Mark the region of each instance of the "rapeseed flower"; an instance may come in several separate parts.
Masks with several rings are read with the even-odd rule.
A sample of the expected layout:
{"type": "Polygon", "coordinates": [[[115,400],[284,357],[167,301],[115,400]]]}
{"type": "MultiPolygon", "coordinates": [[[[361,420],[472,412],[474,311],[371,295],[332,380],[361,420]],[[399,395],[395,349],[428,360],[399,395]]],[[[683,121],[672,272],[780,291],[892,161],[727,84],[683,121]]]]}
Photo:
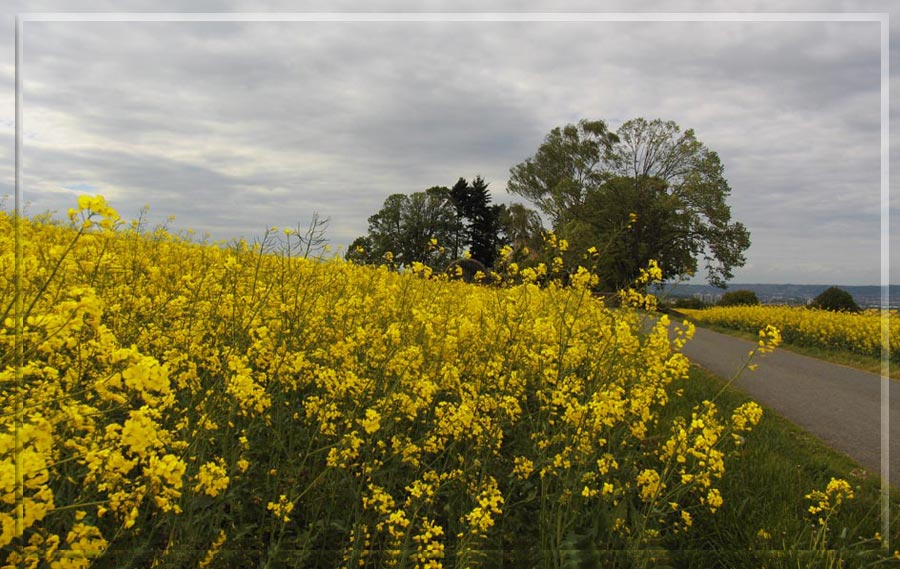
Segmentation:
{"type": "MultiPolygon", "coordinates": [[[[566,267],[568,242],[550,235],[547,262],[513,261],[528,251],[502,250],[503,272],[484,275],[485,285],[468,285],[412,262],[403,274],[390,266],[360,267],[341,261],[297,258],[295,231],[270,232],[259,242],[201,243],[137,222],[125,227],[103,198],[83,197],[66,225],[27,220],[22,224],[25,314],[9,312],[0,319],[0,353],[14,354],[18,324],[27,360],[19,372],[8,361],[0,373],[0,405],[14,410],[19,397],[28,402],[28,412],[19,415],[20,448],[16,448],[14,414],[0,421],[0,548],[7,564],[29,556],[62,566],[82,566],[118,547],[149,552],[142,564],[178,563],[176,551],[195,551],[191,565],[252,564],[245,551],[308,551],[309,542],[346,539],[337,557],[320,550],[312,563],[388,565],[408,559],[423,567],[439,567],[453,546],[456,560],[507,542],[499,520],[527,515],[543,539],[541,552],[563,547],[550,524],[575,524],[590,507],[643,504],[647,513],[672,500],[681,505],[664,524],[648,513],[648,536],[664,533],[672,522],[689,528],[701,505],[721,506],[714,482],[724,475],[725,452],[760,419],[749,403],[722,419],[716,406],[704,406],[680,420],[663,419],[662,411],[689,372],[689,362],[679,351],[693,331],[662,318],[648,330],[639,311],[608,308],[591,293],[598,280],[586,267],[566,267]],[[16,491],[23,495],[24,517],[14,507],[16,491]],[[147,536],[174,536],[162,548],[147,536]],[[257,531],[262,511],[269,531],[257,531]],[[15,458],[25,467],[17,480],[15,458]],[[294,518],[301,529],[284,528],[294,518]]],[[[658,265],[650,264],[628,298],[645,309],[656,304],[641,286],[660,277],[658,265]]],[[[0,263],[12,268],[11,217],[0,211],[0,263]]],[[[632,547],[630,523],[617,515],[611,546],[632,547]]],[[[11,287],[0,287],[0,306],[14,306],[11,287]]],[[[769,347],[777,336],[771,330],[764,338],[769,347]]]]}

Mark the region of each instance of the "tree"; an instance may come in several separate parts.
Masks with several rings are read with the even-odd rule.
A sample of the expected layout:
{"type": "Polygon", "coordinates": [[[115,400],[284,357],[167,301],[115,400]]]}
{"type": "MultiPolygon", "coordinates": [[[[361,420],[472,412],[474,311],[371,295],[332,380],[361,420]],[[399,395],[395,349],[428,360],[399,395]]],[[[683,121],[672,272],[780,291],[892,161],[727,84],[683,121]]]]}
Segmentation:
{"type": "Polygon", "coordinates": [[[433,243],[446,243],[452,233],[455,221],[447,187],[435,186],[423,192],[416,192],[410,195],[403,213],[405,223],[403,236],[404,240],[400,261],[408,264],[414,261],[420,261],[433,267],[443,268],[450,260],[445,252],[435,247],[433,243]]]}
{"type": "Polygon", "coordinates": [[[368,218],[369,228],[369,239],[372,249],[370,256],[379,257],[390,251],[397,256],[405,247],[403,243],[405,239],[406,224],[404,220],[404,211],[409,198],[404,194],[397,193],[391,195],[386,198],[381,209],[376,213],[368,218]]]}
{"type": "Polygon", "coordinates": [[[600,261],[595,270],[607,290],[624,288],[630,285],[641,269],[646,268],[651,259],[656,260],[665,275],[676,275],[691,271],[695,268],[694,258],[695,252],[689,240],[681,238],[689,229],[691,220],[676,198],[668,193],[666,183],[655,178],[640,181],[625,177],[615,177],[588,194],[583,205],[573,212],[573,219],[558,231],[570,241],[570,249],[574,255],[592,246],[597,248],[601,255],[600,261]]]}
{"type": "Polygon", "coordinates": [[[435,186],[423,192],[416,192],[410,195],[394,194],[388,197],[380,210],[369,218],[369,232],[367,236],[357,238],[348,249],[347,258],[356,262],[379,263],[389,251],[395,263],[408,265],[416,261],[422,262],[434,267],[442,268],[450,261],[449,254],[433,243],[446,243],[451,240],[455,226],[455,211],[451,202],[448,188],[435,186]]]}
{"type": "Polygon", "coordinates": [[[681,131],[676,123],[638,118],[625,122],[614,134],[608,131],[603,121],[585,121],[552,130],[534,156],[511,169],[508,190],[528,199],[550,218],[557,233],[580,246],[593,246],[606,253],[601,259],[600,271],[606,285],[619,287],[633,280],[651,257],[660,263],[665,280],[696,272],[699,257],[703,259],[709,283],[723,288],[732,275],[732,269],[745,263],[743,252],[750,246],[749,233],[741,223],[731,221],[730,207],[725,203],[730,191],[719,156],[697,140],[693,130],[681,131]]]}
{"type": "Polygon", "coordinates": [[[507,190],[529,200],[548,216],[555,227],[565,222],[567,214],[574,208],[581,205],[590,189],[596,187],[603,181],[604,170],[599,167],[605,155],[617,140],[617,136],[609,132],[604,121],[582,120],[576,125],[554,128],[547,136],[535,156],[512,168],[507,190]]]}
{"type": "Polygon", "coordinates": [[[473,258],[486,267],[492,267],[501,242],[500,225],[502,206],[492,205],[487,183],[478,175],[470,185],[463,177],[451,188],[437,186],[408,195],[394,194],[388,197],[380,210],[369,218],[369,232],[367,236],[357,238],[348,249],[347,260],[363,263],[380,263],[387,252],[392,254],[393,262],[407,265],[418,261],[440,270],[445,269],[449,262],[462,256],[464,250],[469,249],[473,258]]]}
{"type": "Polygon", "coordinates": [[[346,260],[359,264],[376,264],[380,261],[380,257],[377,253],[373,240],[368,236],[359,236],[350,245],[345,256],[346,260]]]}
{"type": "Polygon", "coordinates": [[[544,229],[540,214],[520,203],[514,203],[507,206],[502,206],[499,217],[499,222],[502,242],[509,244],[516,250],[526,249],[535,250],[541,246],[544,229]]]}
{"type": "Polygon", "coordinates": [[[491,197],[488,191],[488,185],[481,176],[476,176],[470,187],[467,215],[469,221],[470,239],[470,250],[472,257],[488,268],[493,267],[500,245],[500,218],[502,207],[498,205],[490,205],[491,197]]]}
{"type": "Polygon", "coordinates": [[[723,294],[717,304],[719,306],[747,306],[760,304],[759,300],[755,292],[748,290],[735,290],[723,294]]]}
{"type": "Polygon", "coordinates": [[[850,293],[837,287],[832,286],[824,291],[819,295],[810,303],[810,307],[820,309],[834,311],[859,312],[859,307],[850,293]]]}
{"type": "Polygon", "coordinates": [[[452,244],[453,256],[458,257],[467,246],[472,256],[486,267],[492,267],[500,244],[500,220],[501,206],[492,205],[488,185],[481,176],[476,176],[471,184],[461,177],[450,190],[450,197],[456,209],[457,224],[452,244]]]}
{"type": "Polygon", "coordinates": [[[470,231],[466,224],[466,219],[468,211],[471,207],[469,203],[470,188],[468,182],[461,176],[450,190],[449,194],[455,210],[455,220],[452,238],[448,244],[451,251],[451,257],[455,259],[459,258],[462,254],[470,238],[470,231]]]}

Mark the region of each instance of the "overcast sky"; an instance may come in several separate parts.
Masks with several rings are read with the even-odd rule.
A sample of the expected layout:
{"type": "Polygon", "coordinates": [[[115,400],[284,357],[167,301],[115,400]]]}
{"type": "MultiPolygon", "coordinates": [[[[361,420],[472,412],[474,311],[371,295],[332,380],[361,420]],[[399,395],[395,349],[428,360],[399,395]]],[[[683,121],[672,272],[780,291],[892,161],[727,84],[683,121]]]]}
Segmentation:
{"type": "MultiPolygon", "coordinates": [[[[332,220],[326,233],[336,248],[367,232],[367,220],[391,193],[410,193],[480,175],[489,182],[495,202],[523,201],[505,191],[510,168],[533,155],[550,129],[585,118],[605,120],[613,130],[630,117],[661,118],[695,130],[698,139],[720,154],[731,189],[732,215],[752,232],[746,266],[735,271],[734,283],[879,284],[880,275],[880,44],[878,23],[828,23],[414,22],[410,23],[290,22],[258,23],[26,22],[24,38],[24,192],[30,213],[69,209],[81,193],[101,193],[128,219],[148,203],[155,221],[174,214],[173,228],[207,231],[216,239],[259,236],[267,225],[296,227],[316,212],[332,220]]],[[[12,2],[2,15],[0,83],[0,194],[14,194],[14,12],[65,12],[528,11],[745,11],[890,12],[891,1],[863,2],[453,2],[12,2]]],[[[892,190],[892,283],[900,283],[900,200],[892,190]]],[[[899,10],[892,14],[892,69],[900,62],[899,10]]],[[[893,79],[892,132],[900,132],[900,83],[893,79]]],[[[900,176],[896,136],[891,171],[900,176]]]]}

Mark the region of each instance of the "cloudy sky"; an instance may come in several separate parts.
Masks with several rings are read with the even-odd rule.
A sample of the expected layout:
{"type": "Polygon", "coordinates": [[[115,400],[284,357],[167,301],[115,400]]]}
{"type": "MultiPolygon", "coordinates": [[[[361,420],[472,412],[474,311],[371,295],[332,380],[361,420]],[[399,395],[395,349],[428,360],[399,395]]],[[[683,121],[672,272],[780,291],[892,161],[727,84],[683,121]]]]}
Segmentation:
{"type": "MultiPolygon", "coordinates": [[[[585,118],[605,120],[613,129],[632,117],[672,119],[720,154],[731,189],[732,215],[752,232],[746,267],[736,270],[734,283],[878,284],[880,279],[880,27],[871,22],[28,22],[24,26],[24,191],[29,213],[69,209],[80,193],[101,193],[128,219],[149,203],[154,222],[174,214],[174,228],[209,232],[213,239],[259,236],[267,225],[295,227],[307,223],[314,211],[331,220],[326,234],[337,249],[367,231],[367,219],[391,193],[408,193],[480,174],[489,182],[496,202],[522,201],[505,190],[510,167],[533,155],[550,129],[585,118]]],[[[86,2],[8,2],[0,22],[0,195],[14,193],[14,12],[475,12],[718,12],[891,12],[890,1],[840,2],[492,2],[86,2]]],[[[900,284],[900,195],[892,190],[892,282],[900,284]]],[[[891,14],[892,68],[900,64],[899,10],[891,14]]],[[[893,80],[892,133],[900,132],[900,82],[893,80]]],[[[891,171],[900,173],[896,136],[891,171]]]]}

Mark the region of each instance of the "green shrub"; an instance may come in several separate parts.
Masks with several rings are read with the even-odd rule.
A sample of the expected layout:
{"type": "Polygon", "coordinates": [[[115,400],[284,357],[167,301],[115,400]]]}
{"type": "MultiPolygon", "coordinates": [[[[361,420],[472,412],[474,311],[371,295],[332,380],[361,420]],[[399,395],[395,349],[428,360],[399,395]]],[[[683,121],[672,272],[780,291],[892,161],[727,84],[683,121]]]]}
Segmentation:
{"type": "Polygon", "coordinates": [[[820,309],[833,311],[856,312],[861,310],[850,293],[837,287],[833,286],[825,290],[812,301],[809,307],[820,309]]]}
{"type": "Polygon", "coordinates": [[[724,294],[716,305],[723,306],[756,305],[760,304],[757,296],[753,291],[747,290],[736,290],[724,294]]]}

